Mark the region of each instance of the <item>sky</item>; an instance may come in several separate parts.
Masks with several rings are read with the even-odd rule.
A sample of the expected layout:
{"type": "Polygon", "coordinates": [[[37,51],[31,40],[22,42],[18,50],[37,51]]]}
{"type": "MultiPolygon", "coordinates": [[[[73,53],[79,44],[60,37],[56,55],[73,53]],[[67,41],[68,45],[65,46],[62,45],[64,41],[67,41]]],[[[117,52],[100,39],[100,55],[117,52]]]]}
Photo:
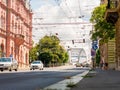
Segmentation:
{"type": "MultiPolygon", "coordinates": [[[[89,20],[91,16],[91,12],[93,11],[96,6],[99,6],[100,0],[31,0],[31,7],[33,11],[33,38],[34,42],[39,42],[37,41],[45,35],[49,35],[58,33],[59,36],[58,37],[62,40],[69,40],[81,38],[85,37],[85,36],[84,34],[89,35],[88,31],[89,32],[91,28],[88,24],[81,24],[77,25],[72,23],[79,23],[83,22],[85,23],[89,23],[89,20]],[[57,24],[55,23],[60,23],[63,25],[57,24]],[[67,25],[64,25],[64,23],[67,23],[67,25]],[[41,25],[41,24],[45,24],[46,25],[41,25]],[[51,24],[53,25],[48,25],[51,24]],[[84,31],[83,29],[84,27],[84,31]]],[[[90,38],[87,36],[86,37],[90,38]]]]}
{"type": "Polygon", "coordinates": [[[63,14],[64,16],[71,17],[76,17],[82,15],[86,16],[85,17],[85,18],[89,18],[90,16],[90,14],[94,7],[98,6],[100,1],[101,0],[31,0],[31,5],[34,13],[35,12],[41,12],[38,14],[42,13],[47,14],[51,12],[53,14],[48,16],[50,16],[57,14],[61,15],[63,14]]]}

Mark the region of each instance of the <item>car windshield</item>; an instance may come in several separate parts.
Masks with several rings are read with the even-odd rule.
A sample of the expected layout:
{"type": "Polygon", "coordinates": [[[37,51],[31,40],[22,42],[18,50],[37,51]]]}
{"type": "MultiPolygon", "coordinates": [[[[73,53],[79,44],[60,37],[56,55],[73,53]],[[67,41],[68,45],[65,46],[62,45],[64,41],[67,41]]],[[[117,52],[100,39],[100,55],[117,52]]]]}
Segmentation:
{"type": "Polygon", "coordinates": [[[11,62],[11,59],[9,58],[0,58],[0,62],[11,62]]]}
{"type": "Polygon", "coordinates": [[[40,64],[40,61],[35,61],[33,62],[31,63],[33,64],[40,64]]]}

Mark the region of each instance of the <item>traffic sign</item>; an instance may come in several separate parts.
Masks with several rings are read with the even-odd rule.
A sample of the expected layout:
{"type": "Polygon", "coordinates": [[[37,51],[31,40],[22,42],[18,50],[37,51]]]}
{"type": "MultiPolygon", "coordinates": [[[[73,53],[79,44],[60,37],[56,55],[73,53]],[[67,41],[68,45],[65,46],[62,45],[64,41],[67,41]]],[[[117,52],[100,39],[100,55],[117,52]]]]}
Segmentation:
{"type": "Polygon", "coordinates": [[[98,47],[98,42],[99,41],[95,40],[93,41],[92,42],[92,49],[96,50],[98,47]]]}

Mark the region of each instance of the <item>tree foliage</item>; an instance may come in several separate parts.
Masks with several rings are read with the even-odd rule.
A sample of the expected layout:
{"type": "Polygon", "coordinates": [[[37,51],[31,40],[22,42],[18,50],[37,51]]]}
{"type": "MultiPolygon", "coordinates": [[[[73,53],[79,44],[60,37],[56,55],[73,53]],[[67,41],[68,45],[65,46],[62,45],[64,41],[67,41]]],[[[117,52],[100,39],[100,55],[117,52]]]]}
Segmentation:
{"type": "Polygon", "coordinates": [[[36,61],[38,57],[37,52],[38,50],[37,45],[33,47],[32,47],[29,52],[29,56],[30,62],[34,61],[35,59],[36,61]]]}
{"type": "Polygon", "coordinates": [[[96,52],[96,61],[97,67],[100,63],[100,59],[101,61],[100,55],[100,51],[99,48],[96,52]]]}
{"type": "Polygon", "coordinates": [[[95,40],[99,38],[100,38],[103,43],[109,42],[107,41],[113,38],[114,38],[115,34],[115,26],[110,23],[107,23],[107,22],[104,17],[105,16],[106,6],[105,5],[101,5],[98,7],[96,7],[92,13],[91,19],[90,20],[93,24],[94,22],[94,29],[91,33],[92,35],[92,39],[95,40]]]}
{"type": "Polygon", "coordinates": [[[51,64],[64,63],[68,61],[68,55],[65,49],[60,45],[60,41],[58,37],[53,35],[51,36],[45,36],[41,39],[39,41],[38,45],[39,59],[43,61],[45,65],[46,64],[51,64]]]}

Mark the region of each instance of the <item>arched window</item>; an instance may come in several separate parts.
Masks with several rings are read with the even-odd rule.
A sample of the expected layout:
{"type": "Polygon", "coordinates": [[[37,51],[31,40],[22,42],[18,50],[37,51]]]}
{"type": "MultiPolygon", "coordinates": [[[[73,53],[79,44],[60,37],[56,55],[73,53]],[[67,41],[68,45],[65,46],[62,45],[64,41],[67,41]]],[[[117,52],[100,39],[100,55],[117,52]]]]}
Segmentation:
{"type": "Polygon", "coordinates": [[[1,56],[4,57],[5,55],[4,50],[4,46],[3,42],[0,46],[1,50],[0,48],[1,52],[1,56]]]}
{"type": "Polygon", "coordinates": [[[13,54],[14,50],[13,52],[13,47],[11,47],[11,52],[12,56],[13,54]]]}
{"type": "Polygon", "coordinates": [[[1,16],[1,28],[5,28],[4,27],[5,22],[4,24],[4,18],[5,17],[1,16]]]}
{"type": "Polygon", "coordinates": [[[26,61],[25,59],[26,62],[24,63],[28,64],[28,54],[27,52],[25,58],[26,56],[26,61]]]}
{"type": "Polygon", "coordinates": [[[14,30],[14,20],[12,20],[12,30],[14,30]]]}
{"type": "Polygon", "coordinates": [[[0,16],[0,29],[2,26],[1,20],[2,21],[0,16]]]}
{"type": "Polygon", "coordinates": [[[4,46],[2,42],[1,47],[1,51],[4,52],[4,46]]]}

